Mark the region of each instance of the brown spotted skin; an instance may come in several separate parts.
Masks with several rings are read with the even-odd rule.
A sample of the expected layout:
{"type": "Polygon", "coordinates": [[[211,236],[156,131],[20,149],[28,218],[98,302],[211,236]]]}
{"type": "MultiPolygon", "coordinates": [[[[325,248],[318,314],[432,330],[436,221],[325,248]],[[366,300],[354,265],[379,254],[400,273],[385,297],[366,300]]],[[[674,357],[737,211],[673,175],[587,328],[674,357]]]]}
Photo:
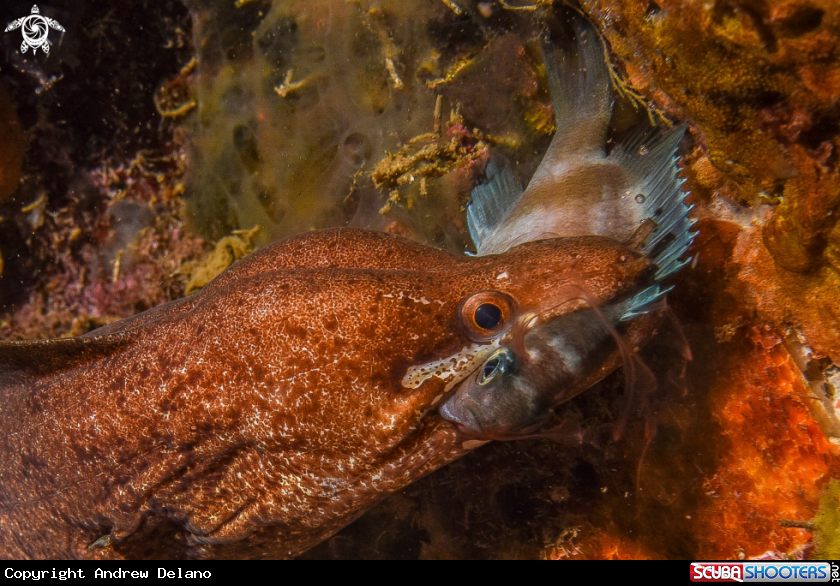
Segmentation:
{"type": "Polygon", "coordinates": [[[270,246],[236,264],[199,293],[74,339],[0,344],[0,556],[7,558],[109,558],[175,555],[224,558],[274,558],[294,556],[336,532],[383,496],[456,459],[475,445],[435,412],[446,382],[433,377],[417,388],[405,388],[401,380],[410,366],[451,355],[472,343],[458,312],[464,299],[479,291],[500,291],[514,299],[519,312],[535,308],[572,282],[584,286],[597,303],[631,292],[647,262],[607,238],[589,237],[531,242],[498,256],[459,258],[388,234],[339,229],[308,233],[270,246]]]}

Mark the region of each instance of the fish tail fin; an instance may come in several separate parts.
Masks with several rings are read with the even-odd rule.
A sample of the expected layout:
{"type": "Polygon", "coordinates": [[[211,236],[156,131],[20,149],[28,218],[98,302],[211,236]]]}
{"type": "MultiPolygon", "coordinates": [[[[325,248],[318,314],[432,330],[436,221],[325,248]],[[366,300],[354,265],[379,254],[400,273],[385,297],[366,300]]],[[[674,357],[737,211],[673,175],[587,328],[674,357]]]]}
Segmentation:
{"type": "MultiPolygon", "coordinates": [[[[576,43],[562,49],[544,35],[542,42],[543,57],[556,120],[557,129],[547,152],[530,183],[537,184],[545,177],[553,177],[554,166],[564,164],[570,157],[593,152],[603,153],[613,102],[611,80],[601,41],[596,31],[580,16],[572,16],[571,23],[576,43]]],[[[467,221],[471,237],[479,255],[496,251],[492,245],[487,246],[487,239],[496,231],[519,201],[524,191],[521,184],[508,167],[492,161],[487,166],[485,183],[477,186],[471,191],[471,200],[467,210],[467,221]]]]}
{"type": "Polygon", "coordinates": [[[612,86],[608,67],[601,39],[591,25],[575,15],[571,20],[576,39],[574,47],[562,49],[556,45],[544,34],[542,41],[542,50],[557,128],[552,146],[564,152],[596,149],[602,151],[605,142],[613,106],[612,86]]]}

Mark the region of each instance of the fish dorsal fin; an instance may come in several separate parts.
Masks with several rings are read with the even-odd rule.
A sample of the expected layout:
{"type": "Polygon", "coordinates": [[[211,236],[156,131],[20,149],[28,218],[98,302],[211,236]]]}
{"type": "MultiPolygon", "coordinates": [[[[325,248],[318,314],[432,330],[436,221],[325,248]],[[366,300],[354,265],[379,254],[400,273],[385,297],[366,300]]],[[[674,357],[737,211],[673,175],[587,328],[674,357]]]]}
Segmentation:
{"type": "Polygon", "coordinates": [[[688,217],[688,212],[693,208],[684,202],[689,193],[681,190],[684,180],[677,176],[676,149],[685,131],[685,125],[667,130],[658,128],[645,131],[644,127],[632,133],[620,146],[617,153],[613,153],[627,173],[634,178],[637,191],[634,197],[643,197],[643,218],[652,220],[656,226],[643,242],[642,251],[649,256],[657,267],[656,280],[661,281],[687,263],[691,259],[680,260],[697,234],[691,230],[695,222],[688,217]]]}
{"type": "Polygon", "coordinates": [[[508,167],[491,160],[486,167],[486,182],[478,185],[471,190],[471,199],[467,208],[467,223],[469,232],[478,254],[482,254],[482,244],[498,227],[504,220],[515,206],[523,191],[522,185],[508,167]]]}
{"type": "Polygon", "coordinates": [[[695,223],[687,214],[693,207],[684,202],[689,193],[681,190],[684,180],[677,175],[676,149],[685,132],[685,125],[670,129],[642,127],[633,130],[610,155],[632,179],[633,186],[632,195],[638,201],[642,198],[642,222],[650,220],[654,226],[641,244],[641,251],[649,257],[656,268],[654,278],[655,284],[643,290],[632,299],[622,320],[632,319],[649,311],[670,289],[664,289],[658,284],[690,262],[691,258],[683,258],[696,235],[692,228],[695,223]]]}
{"type": "Polygon", "coordinates": [[[130,331],[124,333],[93,336],[89,334],[82,337],[27,341],[14,341],[0,342],[0,389],[13,385],[30,382],[34,378],[70,369],[112,354],[131,343],[134,338],[130,331]]]}

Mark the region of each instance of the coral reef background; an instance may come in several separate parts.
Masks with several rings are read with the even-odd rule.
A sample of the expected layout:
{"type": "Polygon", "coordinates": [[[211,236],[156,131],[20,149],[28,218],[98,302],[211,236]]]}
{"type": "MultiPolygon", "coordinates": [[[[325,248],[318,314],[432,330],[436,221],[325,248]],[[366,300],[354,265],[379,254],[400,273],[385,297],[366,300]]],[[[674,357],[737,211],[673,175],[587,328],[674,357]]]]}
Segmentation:
{"type": "MultiPolygon", "coordinates": [[[[562,39],[566,7],[561,2],[313,0],[169,0],[157,3],[56,0],[39,8],[63,24],[65,34],[51,33],[51,54],[19,54],[19,33],[0,36],[0,338],[15,339],[76,335],[191,292],[253,247],[306,229],[342,225],[388,230],[459,253],[468,246],[462,210],[490,155],[505,158],[522,179],[528,179],[549,141],[554,127],[537,37],[546,29],[562,39]]],[[[670,298],[674,319],[641,355],[658,384],[632,394],[618,372],[557,411],[557,429],[548,437],[490,444],[395,495],[304,557],[423,558],[737,558],[826,557],[836,550],[837,487],[840,470],[840,187],[840,5],[830,0],[584,0],[576,7],[593,19],[610,51],[619,102],[611,133],[617,137],[640,119],[689,124],[680,162],[699,220],[691,268],[680,274],[670,298]]],[[[29,3],[12,0],[0,7],[0,22],[30,13],[29,3]]]]}

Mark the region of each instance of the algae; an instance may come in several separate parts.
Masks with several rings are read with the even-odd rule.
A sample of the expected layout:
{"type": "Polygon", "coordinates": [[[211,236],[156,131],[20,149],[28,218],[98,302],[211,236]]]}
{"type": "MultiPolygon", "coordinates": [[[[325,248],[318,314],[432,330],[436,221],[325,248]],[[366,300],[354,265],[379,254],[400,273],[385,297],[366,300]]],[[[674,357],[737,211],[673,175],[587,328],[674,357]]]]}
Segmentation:
{"type": "Polygon", "coordinates": [[[189,93],[179,90],[160,111],[184,117],[191,148],[191,171],[186,194],[192,226],[211,241],[244,226],[262,225],[255,246],[313,228],[344,225],[401,232],[459,253],[468,244],[460,211],[483,168],[485,141],[503,145],[526,176],[538,161],[541,141],[549,139],[552,128],[547,95],[539,88],[536,63],[541,61],[535,37],[539,25],[522,21],[514,28],[500,9],[489,19],[477,16],[472,6],[457,10],[443,2],[265,0],[236,4],[214,0],[192,0],[197,65],[166,85],[178,89],[177,79],[188,80],[189,93]],[[458,112],[461,118],[444,123],[441,112],[458,112]]]}
{"type": "Polygon", "coordinates": [[[260,227],[247,231],[235,231],[232,235],[224,237],[217,242],[212,252],[203,259],[186,262],[172,274],[185,277],[186,283],[184,290],[185,295],[191,295],[200,290],[237,260],[244,257],[253,252],[253,240],[260,227]]]}
{"type": "Polygon", "coordinates": [[[840,560],[840,481],[831,479],[820,500],[820,508],[813,522],[816,531],[814,560],[840,560]]]}

